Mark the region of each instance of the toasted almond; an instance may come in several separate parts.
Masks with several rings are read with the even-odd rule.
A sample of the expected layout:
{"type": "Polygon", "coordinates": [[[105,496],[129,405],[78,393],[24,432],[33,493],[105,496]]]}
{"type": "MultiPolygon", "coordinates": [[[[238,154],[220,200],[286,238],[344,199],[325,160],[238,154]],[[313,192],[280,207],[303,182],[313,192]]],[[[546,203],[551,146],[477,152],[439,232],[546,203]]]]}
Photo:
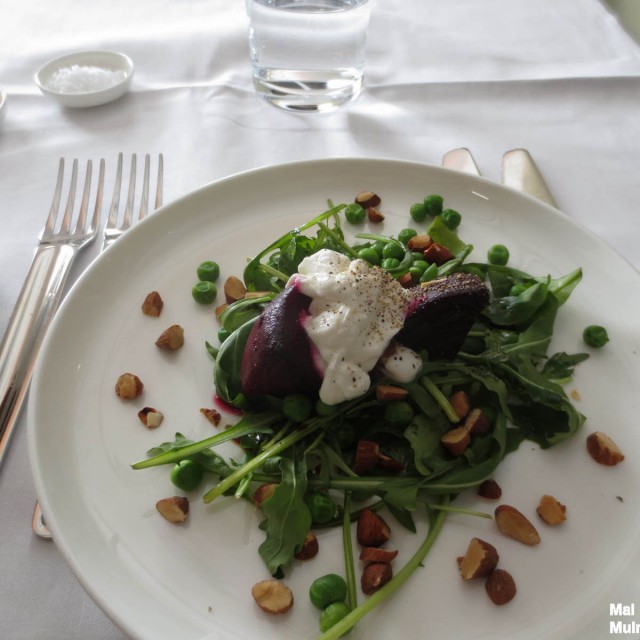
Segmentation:
{"type": "Polygon", "coordinates": [[[115,387],[115,391],[118,397],[125,400],[133,399],[139,396],[144,391],[144,385],[137,375],[130,373],[124,373],[118,377],[115,387]]]}
{"type": "Polygon", "coordinates": [[[254,599],[259,608],[264,611],[271,614],[283,614],[290,610],[293,605],[294,601],[293,593],[285,584],[278,580],[274,579],[267,579],[259,582],[253,585],[251,592],[254,599]]]}
{"type": "Polygon", "coordinates": [[[364,594],[369,595],[374,593],[391,580],[393,576],[393,570],[391,564],[384,562],[373,562],[366,565],[363,570],[361,577],[361,588],[364,594]]]}
{"type": "Polygon", "coordinates": [[[187,498],[182,496],[173,496],[159,500],[156,504],[156,508],[161,515],[168,521],[175,524],[183,522],[186,520],[189,512],[189,502],[187,498]]]}
{"type": "Polygon", "coordinates": [[[167,328],[158,338],[154,344],[160,349],[170,351],[176,351],[184,345],[184,330],[179,324],[174,324],[167,328]]]}
{"type": "Polygon", "coordinates": [[[162,299],[160,295],[157,291],[151,291],[145,298],[142,304],[142,313],[149,316],[154,317],[158,317],[162,310],[164,304],[162,299]]]}
{"type": "Polygon", "coordinates": [[[238,278],[234,276],[229,276],[224,283],[224,293],[226,302],[230,304],[235,301],[243,299],[247,291],[242,281],[238,278]]]}
{"type": "Polygon", "coordinates": [[[459,566],[461,576],[465,580],[469,580],[489,576],[498,564],[499,556],[495,547],[489,543],[474,536],[471,540],[459,566]]]}
{"type": "Polygon", "coordinates": [[[376,208],[371,206],[366,209],[367,216],[370,222],[375,223],[380,223],[385,220],[385,216],[376,208]]]}
{"type": "Polygon", "coordinates": [[[299,560],[307,560],[316,556],[319,550],[319,544],[316,535],[310,530],[306,535],[302,545],[298,551],[294,555],[295,558],[299,560]]]}
{"type": "Polygon", "coordinates": [[[441,436],[440,441],[443,446],[452,454],[456,456],[462,455],[471,441],[469,431],[464,426],[461,426],[451,429],[441,436]]]}
{"type": "Polygon", "coordinates": [[[154,408],[150,407],[145,407],[139,411],[137,415],[144,426],[145,426],[149,429],[153,429],[159,427],[163,420],[164,416],[161,412],[154,408]]]}
{"type": "Polygon", "coordinates": [[[462,390],[460,390],[453,393],[449,399],[449,401],[453,408],[456,413],[461,420],[467,415],[470,409],[470,399],[467,393],[462,390]]]}
{"type": "Polygon", "coordinates": [[[426,249],[434,243],[430,235],[424,234],[419,234],[409,239],[407,245],[410,251],[420,252],[423,253],[426,249]]]}
{"type": "Polygon", "coordinates": [[[354,200],[355,203],[358,204],[364,208],[373,207],[377,207],[381,203],[381,199],[378,195],[373,192],[369,191],[362,191],[357,194],[354,200]]]}
{"type": "Polygon", "coordinates": [[[602,432],[596,431],[588,436],[586,442],[588,451],[592,458],[600,464],[608,466],[615,466],[624,460],[624,455],[618,446],[609,436],[602,432]]]}
{"type": "Polygon", "coordinates": [[[391,563],[398,555],[398,550],[390,550],[373,547],[364,547],[361,551],[359,559],[367,563],[372,562],[391,563]]]}
{"type": "Polygon", "coordinates": [[[503,605],[511,601],[515,596],[517,592],[515,581],[511,575],[507,571],[500,569],[495,569],[487,579],[485,586],[487,594],[494,604],[499,605],[503,605]]]}
{"type": "Polygon", "coordinates": [[[426,261],[431,264],[435,264],[439,266],[449,261],[454,257],[453,253],[446,247],[437,243],[433,242],[423,253],[425,260],[426,261]]]}
{"type": "Polygon", "coordinates": [[[205,417],[212,425],[217,426],[220,422],[221,418],[221,414],[216,410],[212,408],[200,408],[200,413],[204,415],[205,417]]]}
{"type": "Polygon", "coordinates": [[[475,408],[470,411],[465,420],[464,425],[471,435],[481,435],[485,433],[489,430],[490,426],[489,420],[486,414],[480,408],[475,408]]]}
{"type": "Polygon", "coordinates": [[[402,387],[396,386],[397,385],[380,384],[375,387],[376,399],[382,402],[406,398],[409,394],[408,390],[402,387]]]}
{"type": "Polygon", "coordinates": [[[228,303],[224,303],[215,307],[214,312],[216,319],[220,319],[220,317],[225,310],[226,310],[229,305],[228,303]]]}
{"type": "Polygon", "coordinates": [[[537,512],[541,519],[547,524],[553,526],[560,524],[566,520],[566,506],[562,504],[554,497],[550,495],[543,495],[537,508],[537,512]]]}
{"type": "Polygon", "coordinates": [[[360,545],[364,547],[379,547],[389,540],[391,532],[389,527],[383,518],[370,509],[365,508],[361,510],[356,529],[357,540],[360,545]]]}
{"type": "Polygon", "coordinates": [[[502,490],[499,484],[493,479],[487,479],[480,484],[477,491],[477,494],[482,497],[489,499],[499,499],[502,495],[502,490]]]}
{"type": "Polygon", "coordinates": [[[521,543],[532,546],[540,543],[540,537],[534,525],[519,511],[515,508],[509,505],[499,505],[495,511],[495,521],[500,531],[504,534],[521,543]]]}
{"type": "Polygon", "coordinates": [[[260,507],[264,501],[271,497],[275,491],[278,486],[278,483],[265,483],[258,486],[254,492],[252,498],[253,503],[258,507],[260,507]]]}
{"type": "Polygon", "coordinates": [[[380,449],[377,442],[363,439],[358,441],[355,454],[353,469],[357,475],[369,473],[377,467],[380,460],[380,449]]]}

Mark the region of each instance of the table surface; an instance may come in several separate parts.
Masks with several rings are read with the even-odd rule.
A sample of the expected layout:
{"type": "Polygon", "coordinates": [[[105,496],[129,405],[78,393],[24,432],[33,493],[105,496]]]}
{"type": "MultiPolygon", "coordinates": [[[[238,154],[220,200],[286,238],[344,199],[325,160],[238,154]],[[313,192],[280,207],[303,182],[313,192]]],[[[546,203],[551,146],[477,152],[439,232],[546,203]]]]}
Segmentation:
{"type": "MultiPolygon", "coordinates": [[[[0,334],[4,333],[28,268],[51,198],[59,157],[108,160],[107,193],[118,152],[165,154],[165,201],[170,201],[212,181],[245,170],[283,162],[342,156],[393,158],[439,164],[446,150],[469,146],[484,176],[500,182],[500,161],[505,150],[521,147],[530,149],[562,211],[598,235],[636,267],[640,267],[640,47],[626,34],[612,14],[597,0],[446,0],[380,0],[374,5],[367,48],[366,90],[357,102],[336,113],[312,116],[278,111],[255,96],[250,75],[244,3],[219,0],[95,0],[89,6],[76,0],[17,2],[3,14],[3,35],[0,41],[0,84],[9,96],[0,129],[0,334]],[[85,110],[65,109],[41,95],[32,79],[37,68],[53,57],[82,49],[114,49],[128,54],[137,65],[131,92],[112,104],[85,110]]],[[[0,636],[6,639],[117,639],[125,637],[91,600],[66,565],[54,544],[34,537],[29,525],[36,497],[28,463],[25,410],[0,473],[0,636]]],[[[96,254],[97,246],[89,248],[72,272],[72,281],[96,254]]]]}

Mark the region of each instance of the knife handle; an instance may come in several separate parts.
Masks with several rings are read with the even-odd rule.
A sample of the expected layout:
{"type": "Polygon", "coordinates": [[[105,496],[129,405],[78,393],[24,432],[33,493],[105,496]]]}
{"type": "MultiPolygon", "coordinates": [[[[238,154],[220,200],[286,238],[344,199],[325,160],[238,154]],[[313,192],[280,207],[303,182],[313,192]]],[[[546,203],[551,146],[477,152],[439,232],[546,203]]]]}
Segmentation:
{"type": "Polygon", "coordinates": [[[33,261],[12,315],[0,348],[0,466],[1,466],[28,388],[38,353],[45,334],[59,304],[70,268],[77,249],[68,245],[54,244],[52,245],[40,245],[36,251],[33,261]]]}

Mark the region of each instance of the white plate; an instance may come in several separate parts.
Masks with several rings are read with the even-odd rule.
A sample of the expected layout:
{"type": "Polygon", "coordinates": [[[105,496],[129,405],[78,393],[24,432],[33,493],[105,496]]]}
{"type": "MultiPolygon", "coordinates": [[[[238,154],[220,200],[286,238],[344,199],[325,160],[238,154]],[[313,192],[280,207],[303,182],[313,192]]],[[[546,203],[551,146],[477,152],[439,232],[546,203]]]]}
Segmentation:
{"type": "MultiPolygon", "coordinates": [[[[211,309],[196,305],[190,292],[198,262],[215,258],[222,266],[222,278],[241,273],[245,260],[277,236],[323,210],[327,199],[349,202],[357,191],[369,189],[381,194],[386,221],[375,229],[390,234],[409,224],[408,207],[428,193],[439,193],[464,216],[460,234],[474,244],[480,260],[490,245],[501,241],[510,247],[513,265],[537,274],[562,275],[582,265],[585,278],[561,312],[554,346],[571,352],[584,351],[580,335],[585,324],[606,324],[612,341],[581,366],[572,388],[580,392],[579,409],[589,417],[582,434],[548,452],[527,443],[505,460],[495,476],[504,489],[502,502],[515,505],[537,522],[543,543],[532,549],[498,534],[494,522],[453,515],[426,561],[399,594],[359,624],[352,637],[379,640],[402,637],[454,640],[509,638],[514,639],[600,640],[609,633],[611,603],[640,603],[640,432],[637,428],[640,380],[638,319],[640,312],[637,272],[602,242],[550,207],[485,180],[425,165],[383,160],[339,159],[280,166],[242,174],[202,188],[146,218],[99,258],[71,292],[49,333],[32,386],[29,410],[29,446],[37,489],[58,547],[93,598],[131,637],[154,639],[297,639],[316,636],[318,614],[305,597],[311,580],[327,572],[342,572],[340,533],[320,532],[321,555],[314,561],[298,565],[287,579],[297,599],[291,614],[273,618],[259,612],[250,595],[251,584],[268,576],[256,550],[263,538],[254,508],[227,498],[206,507],[195,494],[187,526],[171,526],[155,512],[155,501],[175,493],[165,468],[133,472],[129,464],[144,457],[146,449],[181,432],[195,440],[213,433],[198,409],[212,406],[212,366],[203,344],[216,339],[217,327],[211,309]],[[496,607],[488,599],[481,584],[462,584],[455,561],[476,534],[498,547],[501,565],[515,576],[519,594],[508,606],[496,607]],[[594,429],[608,432],[626,452],[627,460],[616,468],[601,467],[587,456],[584,437],[594,429]],[[536,521],[535,508],[541,495],[550,492],[567,506],[568,522],[554,530],[536,521]],[[145,384],[144,397],[127,405],[114,397],[116,377],[127,370],[138,374],[145,384]],[[180,352],[168,356],[153,345],[157,336],[173,322],[185,326],[186,345],[180,352]],[[146,404],[160,409],[166,416],[161,428],[149,432],[138,423],[136,411],[146,404]],[[145,317],[139,309],[144,296],[156,289],[166,302],[160,319],[145,317]]],[[[395,566],[400,567],[420,542],[422,536],[406,534],[395,523],[392,544],[401,551],[395,566]]],[[[459,501],[491,512],[494,506],[470,495],[459,501]]]]}
{"type": "Polygon", "coordinates": [[[5,114],[7,106],[7,95],[5,91],[1,86],[0,88],[0,124],[1,124],[5,114]]]}
{"type": "Polygon", "coordinates": [[[111,51],[98,50],[72,53],[47,62],[35,73],[35,82],[43,94],[57,101],[64,106],[75,108],[93,107],[109,103],[123,96],[130,88],[134,71],[134,65],[131,59],[123,53],[111,51]],[[64,84],[60,84],[60,73],[65,75],[64,84]]]}

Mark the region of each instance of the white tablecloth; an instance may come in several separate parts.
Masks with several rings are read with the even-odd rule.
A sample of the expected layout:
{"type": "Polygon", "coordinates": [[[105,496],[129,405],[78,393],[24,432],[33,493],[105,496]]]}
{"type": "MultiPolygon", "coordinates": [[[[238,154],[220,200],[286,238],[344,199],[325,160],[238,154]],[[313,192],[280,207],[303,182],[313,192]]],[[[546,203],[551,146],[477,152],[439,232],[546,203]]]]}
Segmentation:
{"type": "MultiPolygon", "coordinates": [[[[243,2],[218,0],[95,0],[90,3],[73,0],[14,2],[1,3],[0,84],[8,92],[8,108],[0,128],[0,329],[3,334],[27,271],[50,201],[59,157],[106,158],[112,168],[118,151],[165,154],[165,202],[211,181],[244,170],[280,162],[342,156],[397,158],[439,164],[444,151],[464,145],[473,151],[484,176],[500,181],[500,158],[507,149],[524,146],[532,152],[562,210],[602,237],[638,268],[640,264],[640,49],[598,0],[376,0],[367,48],[366,91],[355,104],[332,114],[312,116],[280,112],[255,97],[250,76],[243,2]],[[83,49],[115,49],[129,54],[137,64],[132,91],[118,102],[88,110],[66,110],[41,95],[32,80],[38,67],[52,57],[83,49]]],[[[113,640],[125,637],[87,596],[52,543],[33,536],[29,524],[35,498],[27,456],[25,415],[0,473],[0,637],[9,640],[113,640]]],[[[92,247],[73,273],[75,277],[96,252],[92,247]]]]}

